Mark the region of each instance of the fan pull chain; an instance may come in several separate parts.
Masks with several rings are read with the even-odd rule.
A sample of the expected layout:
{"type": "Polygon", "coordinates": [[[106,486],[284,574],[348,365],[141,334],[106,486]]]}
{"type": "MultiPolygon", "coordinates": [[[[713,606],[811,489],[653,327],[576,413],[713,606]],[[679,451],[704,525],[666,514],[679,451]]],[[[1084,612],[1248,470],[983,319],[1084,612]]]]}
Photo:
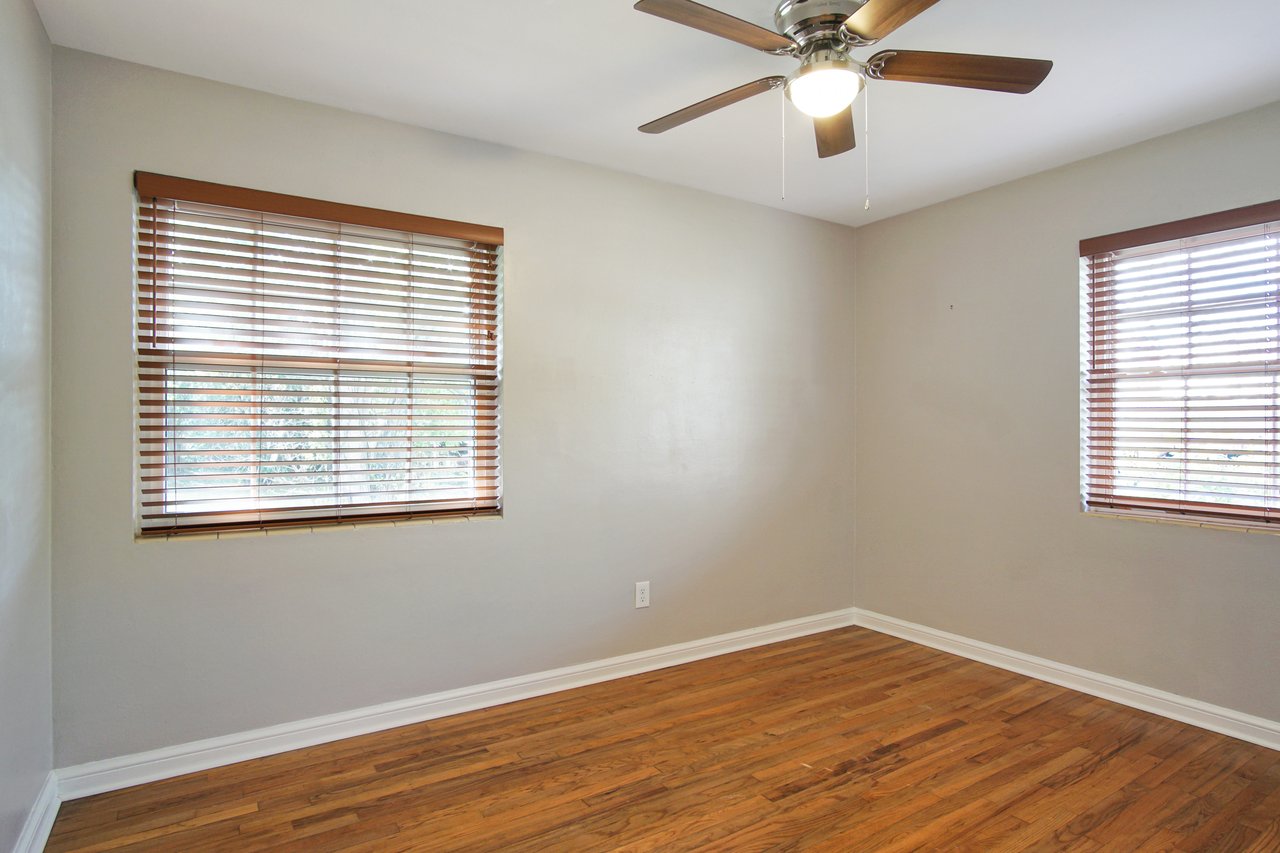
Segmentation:
{"type": "Polygon", "coordinates": [[[786,149],[786,130],[787,108],[786,97],[779,98],[781,106],[781,199],[785,201],[786,197],[786,168],[787,164],[786,149]]]}
{"type": "Polygon", "coordinates": [[[864,211],[869,211],[871,207],[870,164],[870,148],[869,144],[870,134],[869,107],[869,97],[870,87],[866,87],[863,92],[864,114],[864,174],[865,194],[864,211]]]}

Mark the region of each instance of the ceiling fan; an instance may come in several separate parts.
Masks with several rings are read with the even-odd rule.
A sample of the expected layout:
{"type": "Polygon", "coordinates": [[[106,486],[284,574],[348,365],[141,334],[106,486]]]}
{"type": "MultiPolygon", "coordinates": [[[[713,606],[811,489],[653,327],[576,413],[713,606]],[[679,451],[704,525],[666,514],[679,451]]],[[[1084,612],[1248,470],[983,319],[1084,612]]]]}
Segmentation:
{"type": "Polygon", "coordinates": [[[925,83],[1022,94],[1030,93],[1046,78],[1053,65],[1051,61],[967,54],[885,49],[863,62],[853,58],[850,51],[874,44],[935,4],[939,0],[781,0],[774,14],[777,33],[690,0],[638,0],[635,9],[773,54],[800,59],[800,66],[788,76],[765,77],[714,96],[641,126],[642,133],[661,133],[739,101],[783,86],[791,103],[814,120],[819,158],[831,157],[855,148],[852,104],[866,85],[866,78],[925,83]]]}

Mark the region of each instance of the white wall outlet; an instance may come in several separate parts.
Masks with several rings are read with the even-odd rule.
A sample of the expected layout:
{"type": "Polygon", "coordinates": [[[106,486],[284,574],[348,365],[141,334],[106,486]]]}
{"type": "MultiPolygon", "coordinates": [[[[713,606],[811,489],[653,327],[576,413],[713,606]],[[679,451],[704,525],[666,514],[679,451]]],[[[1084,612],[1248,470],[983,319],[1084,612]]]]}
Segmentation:
{"type": "Polygon", "coordinates": [[[635,583],[635,608],[647,608],[650,604],[650,581],[643,581],[635,583]]]}

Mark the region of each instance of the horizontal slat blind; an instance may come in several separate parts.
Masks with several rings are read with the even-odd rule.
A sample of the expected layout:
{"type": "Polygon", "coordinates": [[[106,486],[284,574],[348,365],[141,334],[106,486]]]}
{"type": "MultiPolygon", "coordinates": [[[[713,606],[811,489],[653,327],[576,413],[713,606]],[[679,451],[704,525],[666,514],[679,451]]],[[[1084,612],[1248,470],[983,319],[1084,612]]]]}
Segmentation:
{"type": "Polygon", "coordinates": [[[500,245],[146,194],[140,175],[137,223],[138,512],[142,534],[224,530],[498,510],[500,506],[500,245]]]}
{"type": "MultiPolygon", "coordinates": [[[[1280,525],[1280,204],[1255,208],[1271,219],[1230,229],[1085,254],[1081,260],[1085,293],[1083,480],[1084,501],[1089,508],[1149,515],[1173,515],[1252,526],[1280,525]]],[[[1188,230],[1185,222],[1175,224],[1182,233],[1188,230]]],[[[1204,219],[1221,222],[1223,213],[1204,219]]]]}

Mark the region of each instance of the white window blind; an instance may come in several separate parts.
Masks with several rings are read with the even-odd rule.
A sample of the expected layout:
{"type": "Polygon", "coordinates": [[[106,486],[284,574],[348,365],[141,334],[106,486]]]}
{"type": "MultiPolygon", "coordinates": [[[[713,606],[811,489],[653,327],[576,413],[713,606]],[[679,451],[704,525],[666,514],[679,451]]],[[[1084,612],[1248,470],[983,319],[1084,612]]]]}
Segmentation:
{"type": "Polygon", "coordinates": [[[501,230],[159,176],[138,172],[136,286],[138,382],[138,524],[143,535],[410,517],[425,514],[493,512],[500,508],[501,484],[499,445],[501,230]]]}
{"type": "Polygon", "coordinates": [[[1081,247],[1084,285],[1083,490],[1089,509],[1160,516],[1175,516],[1251,527],[1280,526],[1280,202],[1082,242],[1081,247]]]}

